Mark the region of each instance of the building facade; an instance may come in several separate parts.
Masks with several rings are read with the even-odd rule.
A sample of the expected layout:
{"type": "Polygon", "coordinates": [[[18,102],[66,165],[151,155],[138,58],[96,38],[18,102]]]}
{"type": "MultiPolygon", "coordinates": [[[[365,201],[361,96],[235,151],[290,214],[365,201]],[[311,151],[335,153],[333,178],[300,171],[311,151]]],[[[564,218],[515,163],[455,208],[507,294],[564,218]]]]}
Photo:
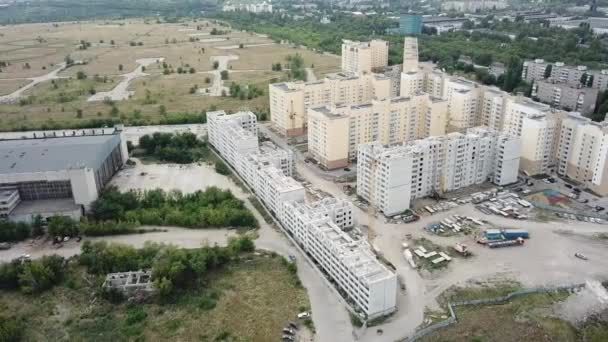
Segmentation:
{"type": "Polygon", "coordinates": [[[270,209],[288,233],[332,283],[350,305],[354,307],[370,319],[391,313],[396,310],[397,280],[396,275],[379,262],[367,242],[360,239],[354,239],[343,230],[354,226],[353,207],[350,202],[329,198],[313,203],[307,203],[304,187],[289,175],[289,167],[284,165],[294,164],[291,152],[268,146],[264,149],[251,139],[257,131],[253,120],[255,116],[251,113],[240,113],[229,115],[222,111],[207,113],[210,142],[225,159],[250,186],[263,203],[270,209]]]}
{"type": "Polygon", "coordinates": [[[555,81],[551,79],[549,80],[541,80],[534,82],[532,89],[532,97],[537,99],[541,102],[546,103],[554,107],[563,109],[569,111],[573,111],[580,112],[584,114],[591,114],[595,109],[598,93],[598,89],[578,86],[573,86],[566,82],[562,81],[555,81]]]}
{"type": "Polygon", "coordinates": [[[447,120],[447,101],[434,98],[427,94],[420,93],[411,97],[399,97],[381,100],[373,100],[372,102],[359,105],[325,106],[310,108],[308,115],[309,120],[308,131],[308,153],[327,169],[333,169],[347,166],[350,161],[357,158],[357,148],[359,144],[377,141],[381,143],[390,145],[429,136],[446,134],[447,120]]]}
{"type": "Polygon", "coordinates": [[[404,143],[400,145],[388,147],[377,142],[359,145],[357,170],[357,193],[386,215],[392,216],[400,213],[409,208],[413,199],[451,191],[472,185],[490,181],[498,185],[504,185],[517,182],[520,150],[520,143],[518,139],[484,127],[477,127],[468,130],[466,134],[452,133],[439,137],[433,137],[404,143]]]}
{"type": "Polygon", "coordinates": [[[349,104],[365,103],[374,99],[382,99],[390,97],[391,91],[391,79],[381,74],[368,74],[360,75],[352,73],[338,73],[327,76],[324,80],[312,82],[289,82],[270,84],[269,89],[271,122],[276,129],[282,134],[289,137],[294,136],[305,135],[307,128],[307,109],[314,106],[331,105],[344,103],[349,104]]]}
{"type": "Polygon", "coordinates": [[[399,34],[411,35],[420,34],[422,31],[422,16],[418,14],[401,14],[399,20],[399,34]]]}
{"type": "Polygon", "coordinates": [[[585,187],[602,196],[608,195],[608,121],[599,122],[595,122],[576,113],[571,113],[566,116],[562,122],[559,139],[557,157],[558,162],[557,173],[580,183],[585,187]]]}
{"type": "MultiPolygon", "coordinates": [[[[126,142],[121,136],[122,128],[115,128],[41,132],[23,132],[24,138],[0,140],[0,154],[5,157],[0,165],[0,188],[13,190],[7,201],[14,204],[15,191],[22,206],[27,205],[31,208],[35,208],[34,202],[43,201],[56,204],[64,201],[68,207],[67,212],[71,212],[80,207],[80,211],[88,210],[106,184],[128,159],[126,142]]],[[[10,205],[19,212],[21,216],[28,216],[19,207],[10,205]]],[[[62,210],[59,205],[55,207],[58,213],[62,210]]],[[[30,214],[39,214],[38,209],[36,209],[30,214]]]]}
{"type": "Polygon", "coordinates": [[[343,40],[342,47],[342,52],[341,56],[342,60],[342,71],[360,74],[369,73],[373,71],[382,69],[388,65],[388,42],[383,40],[372,40],[368,42],[364,42],[347,40],[343,40]]]}

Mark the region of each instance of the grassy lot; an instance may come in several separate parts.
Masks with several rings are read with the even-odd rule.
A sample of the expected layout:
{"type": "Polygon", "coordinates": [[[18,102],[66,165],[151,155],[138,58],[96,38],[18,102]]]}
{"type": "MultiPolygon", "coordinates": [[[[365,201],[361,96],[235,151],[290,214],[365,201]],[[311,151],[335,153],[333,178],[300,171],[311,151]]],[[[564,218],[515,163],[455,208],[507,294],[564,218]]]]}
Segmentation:
{"type": "Polygon", "coordinates": [[[313,65],[317,77],[339,70],[340,58],[284,45],[274,44],[272,40],[249,32],[231,32],[223,36],[210,36],[214,24],[202,20],[177,23],[156,23],[156,19],[128,19],[122,20],[30,24],[7,26],[0,37],[0,60],[10,63],[0,74],[0,94],[10,93],[26,82],[25,78],[44,75],[52,70],[69,55],[72,59],[85,61],[86,65],[77,65],[59,73],[59,77],[72,77],[63,92],[77,92],[69,101],[58,102],[59,89],[53,89],[50,82],[43,83],[26,92],[33,97],[32,103],[0,105],[0,130],[6,130],[36,127],[46,124],[81,125],[93,119],[120,119],[125,122],[156,123],[161,117],[161,104],[167,113],[186,112],[198,112],[211,108],[233,111],[244,109],[268,112],[268,84],[270,80],[283,78],[286,72],[271,72],[271,63],[284,62],[287,55],[301,53],[307,66],[313,65]],[[264,95],[252,100],[236,100],[232,98],[210,97],[190,93],[190,88],[196,85],[200,88],[208,87],[204,79],[212,75],[203,72],[214,69],[210,57],[220,55],[238,55],[240,59],[229,63],[232,72],[226,84],[233,82],[256,85],[265,91],[264,95]],[[171,70],[194,68],[195,74],[163,74],[163,63],[152,64],[145,69],[148,76],[134,80],[128,88],[135,93],[131,99],[114,103],[119,112],[103,102],[86,102],[92,76],[108,77],[109,83],[95,84],[95,91],[110,90],[120,79],[119,75],[133,71],[139,58],[162,58],[171,70]],[[90,76],[85,82],[76,82],[75,77],[80,70],[90,76]],[[205,41],[205,39],[226,38],[219,42],[205,41]],[[245,49],[230,48],[244,43],[245,49]],[[79,48],[84,40],[87,49],[79,48]],[[262,46],[246,46],[252,44],[269,44],[262,46]]]}
{"type": "MultiPolygon", "coordinates": [[[[551,314],[553,305],[566,299],[570,294],[567,290],[543,294],[532,294],[518,297],[505,304],[492,305],[460,306],[455,308],[455,312],[458,318],[458,323],[438,331],[420,340],[425,342],[444,341],[574,341],[605,341],[608,337],[608,322],[592,319],[588,320],[579,327],[574,325],[551,314]]],[[[444,305],[448,300],[455,301],[495,297],[507,294],[520,288],[519,284],[512,282],[502,282],[494,285],[486,285],[452,289],[443,294],[440,300],[444,305]]],[[[433,322],[440,321],[439,317],[448,313],[434,312],[429,312],[428,318],[433,322]]]]}
{"type": "Polygon", "coordinates": [[[0,80],[0,96],[2,95],[6,95],[13,92],[22,87],[28,84],[31,81],[25,80],[0,80]]]}
{"type": "Polygon", "coordinates": [[[306,291],[296,284],[298,279],[289,271],[280,257],[250,255],[242,260],[208,276],[206,290],[194,290],[181,296],[171,304],[148,303],[140,305],[112,304],[94,295],[101,281],[85,274],[81,268],[75,268],[61,286],[35,297],[31,297],[14,292],[0,292],[0,311],[24,318],[27,326],[25,340],[32,341],[50,340],[97,341],[127,341],[144,340],[153,341],[170,340],[193,341],[274,341],[280,339],[282,328],[288,320],[293,320],[300,309],[309,307],[306,291]]]}

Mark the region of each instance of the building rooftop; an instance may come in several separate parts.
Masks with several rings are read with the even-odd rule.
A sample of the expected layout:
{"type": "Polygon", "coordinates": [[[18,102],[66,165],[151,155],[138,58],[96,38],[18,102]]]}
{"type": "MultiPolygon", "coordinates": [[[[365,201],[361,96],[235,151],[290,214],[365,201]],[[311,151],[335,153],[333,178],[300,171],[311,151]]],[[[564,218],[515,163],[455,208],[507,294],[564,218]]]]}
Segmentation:
{"type": "Polygon", "coordinates": [[[348,234],[344,232],[334,223],[328,219],[320,222],[314,226],[314,234],[318,236],[330,250],[334,251],[334,255],[364,284],[369,284],[396,276],[377,260],[370,247],[365,241],[357,240],[353,240],[348,234]]]}
{"type": "Polygon", "coordinates": [[[106,158],[116,146],[120,144],[120,135],[116,134],[100,135],[29,139],[0,140],[0,174],[25,173],[55,171],[60,171],[74,168],[89,167],[97,170],[106,158]]]}
{"type": "Polygon", "coordinates": [[[326,106],[320,106],[318,107],[310,108],[310,110],[318,113],[321,114],[330,119],[336,119],[345,118],[346,116],[345,114],[333,112],[330,107],[326,106]]]}

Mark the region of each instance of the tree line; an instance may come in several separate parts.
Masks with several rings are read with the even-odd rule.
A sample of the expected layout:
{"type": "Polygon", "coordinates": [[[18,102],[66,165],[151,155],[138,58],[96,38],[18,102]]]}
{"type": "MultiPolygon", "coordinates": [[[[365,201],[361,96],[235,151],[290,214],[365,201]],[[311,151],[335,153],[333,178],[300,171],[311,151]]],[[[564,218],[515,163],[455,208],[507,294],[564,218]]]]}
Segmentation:
{"type": "Polygon", "coordinates": [[[197,138],[195,134],[189,132],[181,133],[166,133],[156,132],[151,135],[144,135],[139,140],[139,147],[144,150],[145,155],[153,156],[163,161],[185,164],[194,162],[204,158],[210,153],[205,142],[197,138]]]}
{"type": "Polygon", "coordinates": [[[184,194],[178,191],[166,192],[160,189],[147,191],[138,191],[120,192],[115,186],[106,189],[92,205],[91,212],[92,217],[98,221],[136,222],[139,224],[160,226],[171,225],[194,228],[223,227],[231,227],[254,228],[258,227],[258,222],[250,210],[245,207],[244,202],[238,199],[228,190],[222,190],[216,187],[210,187],[203,191],[198,191],[188,194],[184,194]]]}

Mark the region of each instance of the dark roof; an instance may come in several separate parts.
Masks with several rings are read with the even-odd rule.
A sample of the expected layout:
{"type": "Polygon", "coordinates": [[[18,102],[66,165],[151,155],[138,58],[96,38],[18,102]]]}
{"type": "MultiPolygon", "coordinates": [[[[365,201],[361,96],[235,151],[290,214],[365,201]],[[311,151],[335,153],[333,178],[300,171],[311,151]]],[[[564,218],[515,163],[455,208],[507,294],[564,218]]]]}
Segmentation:
{"type": "Polygon", "coordinates": [[[120,134],[102,135],[31,139],[0,140],[0,174],[58,171],[85,166],[97,170],[116,146],[121,143],[120,134]]]}

